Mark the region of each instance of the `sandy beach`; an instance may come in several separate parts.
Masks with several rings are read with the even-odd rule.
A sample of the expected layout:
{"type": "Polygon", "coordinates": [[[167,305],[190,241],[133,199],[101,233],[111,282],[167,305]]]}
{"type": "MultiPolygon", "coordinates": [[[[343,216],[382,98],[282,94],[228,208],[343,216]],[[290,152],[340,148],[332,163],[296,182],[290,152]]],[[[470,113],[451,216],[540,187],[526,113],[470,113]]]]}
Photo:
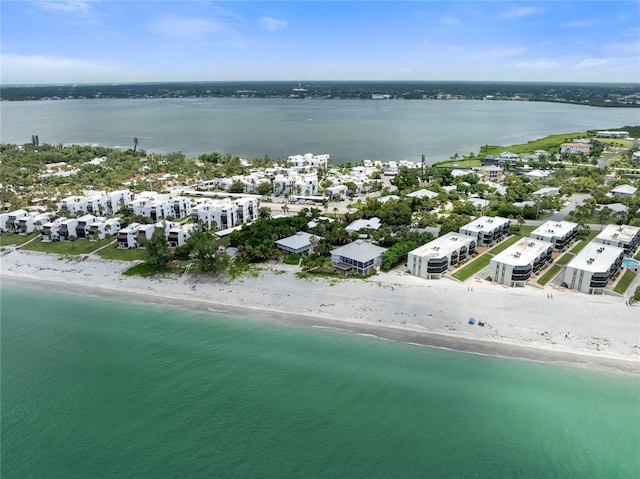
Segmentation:
{"type": "Polygon", "coordinates": [[[258,274],[247,274],[233,280],[218,280],[203,276],[189,276],[154,278],[126,277],[121,274],[132,263],[100,260],[96,257],[60,258],[56,255],[14,250],[0,257],[0,278],[3,283],[30,284],[51,289],[97,295],[112,299],[160,304],[275,320],[283,323],[332,328],[401,341],[476,353],[578,365],[640,373],[640,307],[627,305],[623,298],[609,295],[591,296],[550,287],[507,288],[475,279],[462,283],[449,279],[425,280],[397,272],[381,273],[367,280],[314,278],[302,280],[295,275],[297,267],[281,264],[261,265],[258,274]],[[468,317],[486,321],[486,326],[468,324],[468,317]]]}

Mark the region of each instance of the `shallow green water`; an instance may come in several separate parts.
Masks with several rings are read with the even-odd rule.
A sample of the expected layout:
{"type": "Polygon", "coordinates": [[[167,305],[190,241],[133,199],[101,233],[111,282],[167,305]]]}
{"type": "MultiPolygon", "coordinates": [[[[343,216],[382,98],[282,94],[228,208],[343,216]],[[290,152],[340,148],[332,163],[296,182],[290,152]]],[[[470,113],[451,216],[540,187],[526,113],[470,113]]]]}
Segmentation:
{"type": "Polygon", "coordinates": [[[634,376],[451,352],[305,327],[288,327],[264,321],[224,317],[175,309],[111,302],[96,297],[63,295],[3,285],[1,298],[2,478],[175,477],[590,477],[637,477],[640,469],[640,379],[634,376]]]}

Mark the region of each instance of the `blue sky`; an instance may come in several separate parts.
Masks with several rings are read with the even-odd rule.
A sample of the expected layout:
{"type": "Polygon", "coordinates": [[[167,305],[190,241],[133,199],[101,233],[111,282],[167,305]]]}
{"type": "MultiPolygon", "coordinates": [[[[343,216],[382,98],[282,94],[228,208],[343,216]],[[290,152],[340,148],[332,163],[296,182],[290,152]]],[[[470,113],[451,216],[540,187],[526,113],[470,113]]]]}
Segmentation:
{"type": "Polygon", "coordinates": [[[1,79],[4,84],[135,82],[156,81],[296,80],[429,80],[613,82],[640,82],[640,1],[476,1],[472,2],[398,1],[297,1],[283,2],[261,1],[212,2],[200,1],[1,1],[1,79]]]}

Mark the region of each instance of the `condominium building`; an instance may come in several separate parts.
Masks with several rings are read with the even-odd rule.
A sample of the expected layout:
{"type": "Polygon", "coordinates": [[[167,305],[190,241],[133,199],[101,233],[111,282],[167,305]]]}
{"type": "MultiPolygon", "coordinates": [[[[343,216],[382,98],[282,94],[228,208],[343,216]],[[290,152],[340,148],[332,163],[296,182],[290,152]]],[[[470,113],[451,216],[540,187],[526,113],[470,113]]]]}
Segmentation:
{"type": "Polygon", "coordinates": [[[361,275],[365,275],[371,272],[375,268],[379,267],[382,260],[382,256],[386,249],[360,240],[358,240],[338,248],[331,251],[332,265],[337,270],[345,273],[354,270],[361,275]]]}
{"type": "Polygon", "coordinates": [[[490,275],[493,282],[511,287],[523,287],[535,272],[551,261],[553,247],[550,242],[540,241],[529,238],[522,238],[505,250],[499,253],[491,259],[489,267],[490,275]]]}
{"type": "Polygon", "coordinates": [[[477,246],[489,246],[508,234],[510,225],[510,219],[496,216],[494,217],[482,216],[458,229],[460,233],[475,238],[477,246]]]}
{"type": "Polygon", "coordinates": [[[470,236],[453,232],[450,232],[430,242],[415,249],[408,253],[407,266],[412,275],[427,279],[439,279],[451,267],[471,256],[475,253],[476,245],[476,240],[470,236]]]}
{"type": "Polygon", "coordinates": [[[578,231],[578,224],[576,223],[564,221],[555,221],[551,220],[544,223],[529,234],[531,239],[552,243],[555,251],[564,251],[577,235],[578,231]]]}
{"type": "Polygon", "coordinates": [[[631,256],[640,241],[640,227],[627,225],[608,225],[594,238],[594,242],[617,247],[624,249],[625,256],[631,256]]]}
{"type": "Polygon", "coordinates": [[[569,289],[578,291],[589,294],[603,294],[606,287],[613,276],[621,265],[624,254],[623,248],[605,245],[592,241],[583,249],[567,264],[564,276],[564,283],[569,289]]]}

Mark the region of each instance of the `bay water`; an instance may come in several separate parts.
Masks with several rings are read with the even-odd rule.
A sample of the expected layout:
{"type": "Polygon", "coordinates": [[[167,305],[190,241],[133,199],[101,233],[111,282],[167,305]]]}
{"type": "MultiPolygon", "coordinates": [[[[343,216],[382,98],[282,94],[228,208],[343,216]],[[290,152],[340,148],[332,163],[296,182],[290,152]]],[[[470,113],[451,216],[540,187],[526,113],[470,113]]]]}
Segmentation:
{"type": "Polygon", "coordinates": [[[325,477],[337,478],[378,477],[591,478],[636,478],[640,469],[640,380],[636,375],[460,353],[285,322],[255,313],[247,316],[114,301],[95,296],[67,294],[3,282],[1,293],[1,478],[27,478],[325,477]]]}
{"type": "Polygon", "coordinates": [[[455,154],[478,153],[482,145],[513,145],[559,133],[582,132],[591,129],[608,129],[640,124],[640,108],[604,108],[545,102],[436,100],[319,100],[212,98],[184,98],[180,99],[98,99],[16,102],[0,102],[0,140],[4,143],[24,144],[31,141],[32,135],[38,135],[41,143],[61,144],[97,144],[109,147],[133,148],[133,137],[139,138],[139,147],[151,152],[167,153],[177,151],[193,156],[214,151],[252,158],[264,157],[281,158],[303,153],[330,154],[334,163],[357,162],[361,160],[409,160],[419,162],[424,153],[428,164],[448,159],[455,154]]]}

